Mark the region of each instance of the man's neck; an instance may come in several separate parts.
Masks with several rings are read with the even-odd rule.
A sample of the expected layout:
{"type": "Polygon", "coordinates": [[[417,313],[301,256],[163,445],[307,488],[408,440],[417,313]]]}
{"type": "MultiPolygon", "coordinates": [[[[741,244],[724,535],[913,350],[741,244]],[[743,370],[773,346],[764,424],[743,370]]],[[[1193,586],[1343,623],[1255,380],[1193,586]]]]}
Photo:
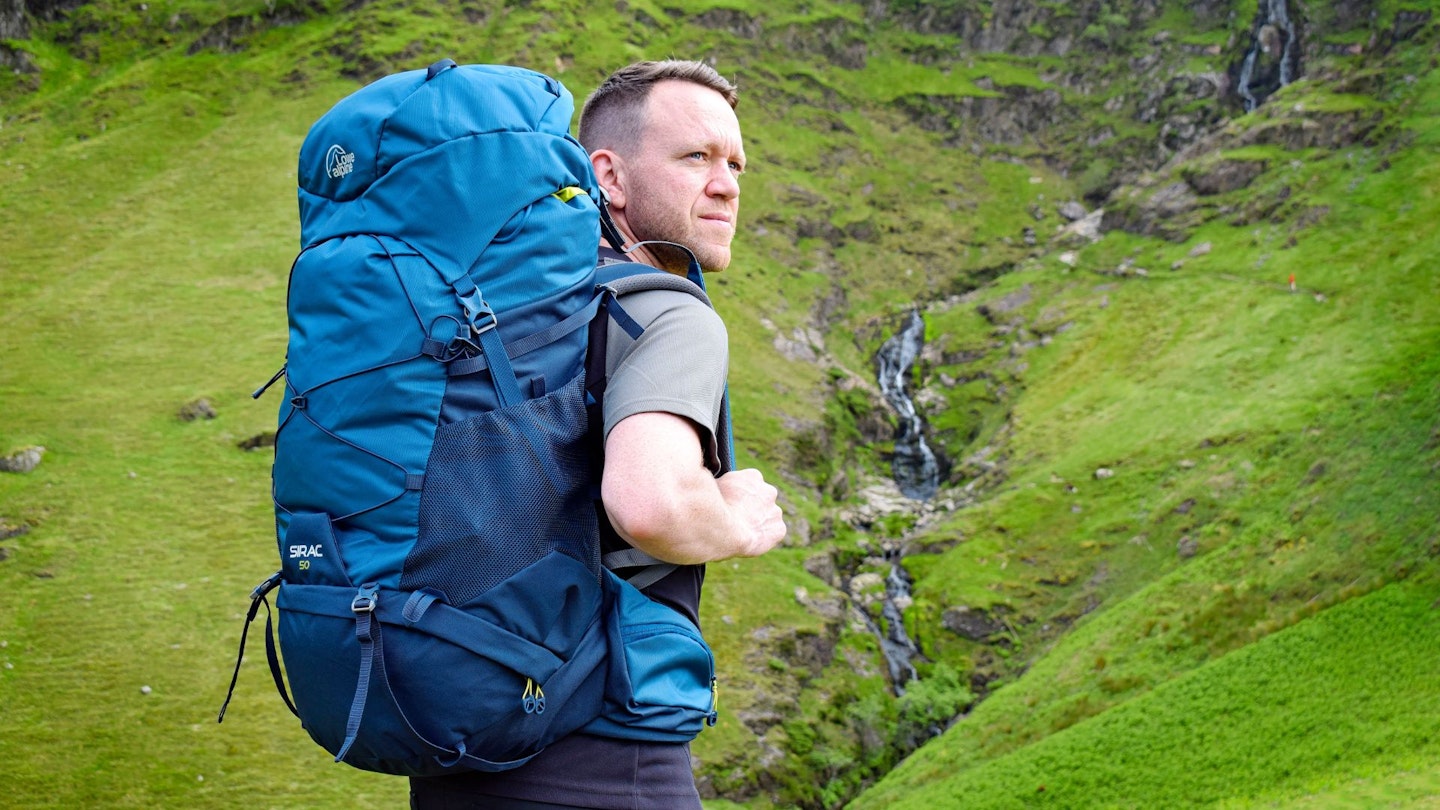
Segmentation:
{"type": "Polygon", "coordinates": [[[619,250],[602,240],[598,252],[599,263],[606,264],[621,262],[631,262],[645,264],[681,277],[687,277],[687,273],[675,271],[665,267],[657,262],[652,254],[643,247],[636,248],[627,253],[619,250]]]}

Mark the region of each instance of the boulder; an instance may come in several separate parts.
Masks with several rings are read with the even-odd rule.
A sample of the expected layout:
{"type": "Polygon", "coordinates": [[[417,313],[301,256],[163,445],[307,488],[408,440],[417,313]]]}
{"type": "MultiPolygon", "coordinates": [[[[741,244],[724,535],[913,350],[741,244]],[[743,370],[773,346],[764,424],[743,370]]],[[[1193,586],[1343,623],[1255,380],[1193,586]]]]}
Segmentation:
{"type": "Polygon", "coordinates": [[[20,473],[29,473],[38,467],[46,450],[43,446],[31,446],[15,452],[8,456],[0,459],[0,471],[20,473]]]}
{"type": "Polygon", "coordinates": [[[181,407],[177,414],[177,418],[183,422],[190,422],[202,419],[208,420],[216,418],[217,414],[213,406],[207,398],[200,398],[187,403],[181,407]]]}
{"type": "Polygon", "coordinates": [[[968,640],[982,642],[1005,630],[1005,625],[982,610],[974,609],[967,606],[954,606],[946,609],[942,615],[942,625],[948,630],[968,640]]]}
{"type": "Polygon", "coordinates": [[[1266,165],[1264,161],[1220,159],[1188,167],[1182,173],[1184,180],[1198,195],[1207,196],[1227,193],[1249,186],[1253,180],[1266,170],[1266,165]]]}
{"type": "Polygon", "coordinates": [[[1105,209],[1101,208],[1089,213],[1065,226],[1060,230],[1059,239],[1061,243],[1070,246],[1080,246],[1098,241],[1101,237],[1101,228],[1105,214],[1105,209]]]}

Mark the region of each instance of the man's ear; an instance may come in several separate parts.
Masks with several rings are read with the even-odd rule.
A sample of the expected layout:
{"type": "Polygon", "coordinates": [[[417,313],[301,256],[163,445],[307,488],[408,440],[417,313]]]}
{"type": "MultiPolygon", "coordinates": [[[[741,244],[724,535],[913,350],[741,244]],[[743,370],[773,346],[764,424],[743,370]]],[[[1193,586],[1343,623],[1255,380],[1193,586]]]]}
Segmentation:
{"type": "Polygon", "coordinates": [[[622,157],[609,150],[601,149],[590,154],[593,171],[597,182],[609,197],[609,202],[611,210],[619,210],[625,207],[625,196],[624,169],[622,157]]]}

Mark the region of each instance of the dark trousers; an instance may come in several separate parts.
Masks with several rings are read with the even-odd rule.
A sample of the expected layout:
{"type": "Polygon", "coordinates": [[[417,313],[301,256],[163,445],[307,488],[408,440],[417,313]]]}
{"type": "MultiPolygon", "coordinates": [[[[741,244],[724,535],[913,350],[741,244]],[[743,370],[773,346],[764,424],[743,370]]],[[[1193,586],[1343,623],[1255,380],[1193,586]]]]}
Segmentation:
{"type": "Polygon", "coordinates": [[[475,795],[467,795],[456,792],[418,787],[412,782],[410,797],[410,806],[412,810],[587,810],[571,805],[565,805],[521,799],[475,795]]]}

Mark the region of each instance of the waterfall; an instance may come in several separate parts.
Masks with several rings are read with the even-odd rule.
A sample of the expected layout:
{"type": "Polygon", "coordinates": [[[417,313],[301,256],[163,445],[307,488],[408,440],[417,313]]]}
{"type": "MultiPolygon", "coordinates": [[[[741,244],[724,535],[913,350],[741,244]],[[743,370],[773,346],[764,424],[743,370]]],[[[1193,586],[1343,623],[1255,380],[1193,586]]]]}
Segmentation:
{"type": "Polygon", "coordinates": [[[1250,82],[1254,65],[1260,46],[1258,37],[1243,61],[1237,85],[1237,91],[1244,101],[1244,108],[1247,113],[1253,111],[1258,104],[1257,100],[1250,91],[1250,82]]]}
{"type": "MultiPolygon", "coordinates": [[[[878,382],[882,393],[898,415],[898,419],[892,464],[892,474],[903,495],[914,500],[929,500],[938,490],[940,473],[938,460],[925,441],[923,420],[909,394],[907,381],[923,346],[925,323],[918,310],[912,309],[899,330],[881,346],[876,356],[878,382]]],[[[905,694],[904,684],[919,677],[913,661],[921,653],[905,629],[903,610],[910,602],[910,581],[901,564],[901,551],[892,550],[886,554],[890,569],[885,579],[885,591],[879,621],[863,611],[868,627],[878,640],[897,696],[905,694]]]]}
{"type": "Polygon", "coordinates": [[[939,478],[939,466],[934,453],[925,442],[923,421],[907,391],[906,381],[924,342],[924,321],[917,310],[912,310],[901,329],[882,346],[877,354],[878,380],[882,393],[899,416],[891,471],[902,493],[915,500],[927,500],[937,494],[939,478]]]}
{"type": "Polygon", "coordinates": [[[1261,0],[1256,19],[1252,45],[1244,58],[1236,84],[1237,92],[1243,99],[1245,112],[1253,111],[1263,99],[1256,96],[1253,86],[1257,64],[1273,45],[1273,39],[1278,37],[1281,45],[1275,88],[1265,94],[1291,83],[1294,79],[1293,70],[1297,60],[1294,50],[1297,40],[1294,26],[1288,14],[1287,0],[1261,0]]]}

